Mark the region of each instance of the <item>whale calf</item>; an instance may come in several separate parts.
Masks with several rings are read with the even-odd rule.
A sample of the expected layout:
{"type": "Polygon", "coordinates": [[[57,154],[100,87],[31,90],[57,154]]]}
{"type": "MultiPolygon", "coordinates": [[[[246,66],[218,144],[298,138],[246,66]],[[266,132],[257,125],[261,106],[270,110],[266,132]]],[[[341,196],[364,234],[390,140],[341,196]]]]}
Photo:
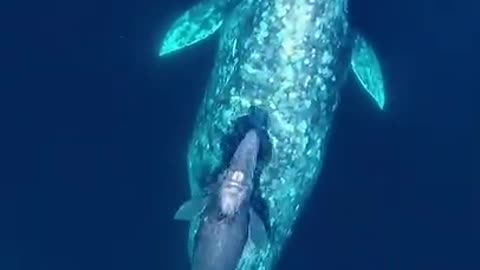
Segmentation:
{"type": "MultiPolygon", "coordinates": [[[[265,130],[271,145],[271,154],[258,176],[258,198],[266,212],[265,225],[268,229],[268,240],[266,245],[261,247],[246,243],[237,270],[269,270],[273,268],[286,242],[294,229],[294,225],[313,189],[322,167],[332,122],[339,100],[340,92],[348,74],[352,74],[381,111],[385,107],[385,87],[380,63],[373,48],[365,38],[350,26],[347,14],[348,0],[205,0],[188,9],[170,27],[160,47],[159,56],[172,57],[173,53],[198,43],[218,32],[219,43],[214,67],[201,104],[187,154],[190,187],[192,197],[200,196],[209,178],[225,162],[222,157],[226,151],[220,142],[226,137],[243,132],[236,129],[238,120],[251,114],[252,108],[264,112],[269,120],[265,130]]],[[[192,253],[194,238],[199,228],[200,218],[192,219],[189,232],[189,252],[192,253]]]]}
{"type": "Polygon", "coordinates": [[[263,222],[251,206],[250,201],[253,188],[253,181],[260,141],[255,130],[250,130],[240,143],[233,156],[228,168],[218,176],[218,181],[207,196],[193,198],[182,205],[175,215],[175,219],[182,220],[190,220],[197,217],[201,219],[197,233],[195,237],[192,258],[192,270],[235,270],[240,259],[247,240],[260,247],[266,243],[267,237],[263,222]]]}

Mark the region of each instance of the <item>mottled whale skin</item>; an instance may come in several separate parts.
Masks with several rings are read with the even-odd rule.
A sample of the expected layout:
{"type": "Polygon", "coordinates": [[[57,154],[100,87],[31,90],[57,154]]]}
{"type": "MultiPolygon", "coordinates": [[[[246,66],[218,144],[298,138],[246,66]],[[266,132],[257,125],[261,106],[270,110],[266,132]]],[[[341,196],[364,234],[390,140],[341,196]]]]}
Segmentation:
{"type": "MultiPolygon", "coordinates": [[[[272,269],[294,228],[294,224],[305,205],[321,170],[333,117],[339,101],[339,92],[350,69],[361,84],[382,110],[385,102],[383,80],[379,63],[372,48],[362,36],[351,29],[347,19],[347,3],[343,0],[226,0],[222,1],[208,0],[196,5],[182,15],[171,27],[164,40],[159,54],[163,56],[196,43],[219,31],[219,45],[214,68],[197,116],[197,120],[188,151],[189,178],[192,198],[202,193],[205,177],[221,166],[223,151],[220,140],[234,131],[234,122],[241,117],[249,114],[252,107],[259,108],[267,113],[269,118],[267,133],[272,145],[271,158],[262,170],[257,188],[268,213],[268,219],[264,221],[269,229],[269,242],[263,249],[247,244],[237,270],[268,270],[272,269]]],[[[189,244],[190,250],[198,228],[198,219],[190,223],[189,244]]]]}

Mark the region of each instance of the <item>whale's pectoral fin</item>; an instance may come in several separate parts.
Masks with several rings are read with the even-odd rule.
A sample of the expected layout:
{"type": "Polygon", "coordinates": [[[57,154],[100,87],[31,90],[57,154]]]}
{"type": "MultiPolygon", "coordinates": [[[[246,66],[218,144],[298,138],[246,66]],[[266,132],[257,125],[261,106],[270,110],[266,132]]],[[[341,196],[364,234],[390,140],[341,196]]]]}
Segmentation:
{"type": "Polygon", "coordinates": [[[192,219],[201,213],[204,209],[207,203],[207,197],[196,197],[182,204],[175,214],[174,219],[179,220],[187,220],[187,221],[192,219]]]}
{"type": "Polygon", "coordinates": [[[373,49],[362,36],[357,36],[353,50],[351,63],[351,67],[361,85],[370,95],[376,102],[380,109],[383,109],[385,104],[385,90],[382,72],[378,59],[373,49]]]}
{"type": "Polygon", "coordinates": [[[200,3],[188,10],[174,22],[167,33],[159,51],[159,55],[162,56],[173,52],[194,44],[208,37],[217,31],[223,23],[227,9],[225,3],[213,0],[207,0],[200,3]]]}
{"type": "Polygon", "coordinates": [[[267,244],[268,240],[267,234],[265,226],[263,222],[256,212],[252,209],[250,209],[249,235],[249,238],[257,248],[261,248],[265,246],[267,244]]]}

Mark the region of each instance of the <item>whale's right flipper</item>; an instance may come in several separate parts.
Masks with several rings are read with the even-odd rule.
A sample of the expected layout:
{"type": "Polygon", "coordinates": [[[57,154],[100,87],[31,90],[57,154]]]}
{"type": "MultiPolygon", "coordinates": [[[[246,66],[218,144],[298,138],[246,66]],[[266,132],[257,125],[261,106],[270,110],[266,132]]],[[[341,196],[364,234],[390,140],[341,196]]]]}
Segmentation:
{"type": "Polygon", "coordinates": [[[221,27],[228,12],[231,8],[240,2],[240,0],[204,0],[204,1],[194,6],[185,12],[177,19],[169,29],[159,51],[159,56],[165,55],[192,45],[208,37],[217,31],[221,27]]]}
{"type": "Polygon", "coordinates": [[[367,42],[365,38],[360,35],[358,35],[355,40],[352,56],[351,67],[361,85],[375,101],[379,108],[383,110],[385,103],[385,89],[383,76],[381,66],[378,58],[372,46],[367,42]]]}
{"type": "Polygon", "coordinates": [[[190,220],[199,215],[205,208],[207,204],[207,197],[196,197],[182,204],[175,214],[174,219],[179,220],[190,220]]]}
{"type": "Polygon", "coordinates": [[[257,248],[262,248],[267,244],[268,240],[268,238],[264,222],[261,219],[256,212],[252,209],[250,209],[249,235],[249,238],[257,248]]]}

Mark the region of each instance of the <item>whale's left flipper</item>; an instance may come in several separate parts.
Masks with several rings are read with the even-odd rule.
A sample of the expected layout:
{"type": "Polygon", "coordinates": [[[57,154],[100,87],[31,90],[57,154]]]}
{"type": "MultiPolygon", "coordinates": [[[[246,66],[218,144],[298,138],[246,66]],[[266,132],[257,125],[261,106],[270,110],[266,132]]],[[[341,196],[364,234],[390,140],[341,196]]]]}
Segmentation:
{"type": "Polygon", "coordinates": [[[229,10],[241,1],[239,0],[204,0],[183,13],[173,24],[169,29],[163,41],[159,52],[159,56],[165,55],[192,45],[208,37],[217,31],[222,25],[229,10]]]}
{"type": "Polygon", "coordinates": [[[353,50],[351,63],[351,67],[362,87],[366,90],[375,101],[378,106],[383,110],[385,103],[385,90],[384,81],[380,64],[378,59],[373,49],[362,36],[358,35],[356,38],[353,50]]]}
{"type": "Polygon", "coordinates": [[[202,212],[205,208],[207,204],[208,200],[206,197],[196,197],[182,204],[175,214],[174,219],[179,220],[183,220],[187,221],[191,220],[197,216],[202,213],[202,212]]]}

